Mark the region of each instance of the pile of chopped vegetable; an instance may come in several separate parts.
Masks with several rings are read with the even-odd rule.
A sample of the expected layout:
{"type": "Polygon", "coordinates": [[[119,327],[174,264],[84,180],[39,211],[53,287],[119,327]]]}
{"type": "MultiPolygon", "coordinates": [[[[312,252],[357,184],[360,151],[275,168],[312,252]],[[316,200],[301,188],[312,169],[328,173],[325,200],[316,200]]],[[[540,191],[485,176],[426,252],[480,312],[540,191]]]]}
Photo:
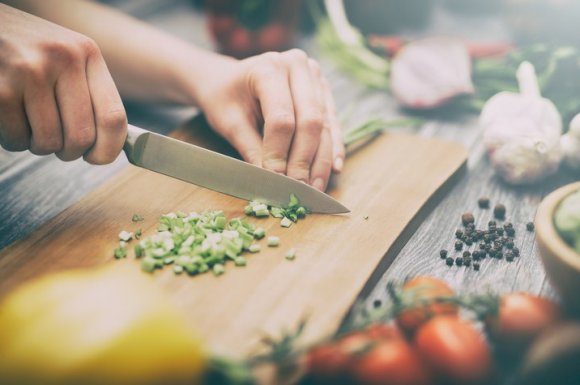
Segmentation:
{"type": "MultiPolygon", "coordinates": [[[[257,241],[267,237],[264,228],[256,226],[241,218],[228,219],[222,210],[199,213],[172,212],[161,216],[156,234],[141,240],[141,228],[134,233],[124,230],[119,233],[119,245],[113,252],[115,258],[120,259],[127,257],[128,253],[127,248],[129,242],[134,239],[140,240],[134,247],[135,258],[141,258],[141,268],[147,272],[152,272],[170,264],[177,275],[186,272],[192,275],[205,273],[211,271],[217,276],[225,273],[225,263],[231,260],[235,266],[245,266],[247,262],[244,252],[256,253],[261,251],[261,245],[257,241]]],[[[261,218],[270,217],[281,218],[280,226],[287,228],[299,219],[304,219],[308,212],[306,208],[300,205],[298,198],[292,193],[288,206],[284,208],[276,207],[253,201],[245,208],[246,215],[261,218]]],[[[277,236],[269,236],[266,241],[267,247],[278,247],[281,239],[277,236]]],[[[296,249],[292,248],[284,255],[287,260],[294,260],[296,256],[296,249]]],[[[136,214],[132,217],[132,222],[142,221],[143,217],[136,214]]]]}

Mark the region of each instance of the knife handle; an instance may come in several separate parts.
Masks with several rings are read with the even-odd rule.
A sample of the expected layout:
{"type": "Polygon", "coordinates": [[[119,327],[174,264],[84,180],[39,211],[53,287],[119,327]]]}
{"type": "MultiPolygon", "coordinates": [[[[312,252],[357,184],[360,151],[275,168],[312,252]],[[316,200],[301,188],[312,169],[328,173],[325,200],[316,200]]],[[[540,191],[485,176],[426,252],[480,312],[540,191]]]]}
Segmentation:
{"type": "Polygon", "coordinates": [[[138,151],[139,144],[138,139],[143,135],[150,132],[144,129],[128,124],[128,130],[127,135],[123,149],[129,161],[134,164],[138,164],[140,151],[138,151]]]}

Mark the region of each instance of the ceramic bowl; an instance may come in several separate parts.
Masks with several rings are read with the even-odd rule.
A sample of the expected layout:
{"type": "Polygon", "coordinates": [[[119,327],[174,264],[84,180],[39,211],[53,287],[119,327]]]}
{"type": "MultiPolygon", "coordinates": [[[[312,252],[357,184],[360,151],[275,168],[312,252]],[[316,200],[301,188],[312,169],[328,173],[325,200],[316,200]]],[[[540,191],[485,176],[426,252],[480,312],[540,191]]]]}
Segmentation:
{"type": "Polygon", "coordinates": [[[545,268],[547,275],[553,286],[559,293],[567,309],[576,313],[580,313],[580,255],[559,236],[554,224],[554,214],[561,201],[570,194],[580,189],[580,182],[576,182],[560,188],[550,194],[543,199],[538,209],[535,220],[536,230],[536,237],[540,252],[541,258],[545,268]]]}

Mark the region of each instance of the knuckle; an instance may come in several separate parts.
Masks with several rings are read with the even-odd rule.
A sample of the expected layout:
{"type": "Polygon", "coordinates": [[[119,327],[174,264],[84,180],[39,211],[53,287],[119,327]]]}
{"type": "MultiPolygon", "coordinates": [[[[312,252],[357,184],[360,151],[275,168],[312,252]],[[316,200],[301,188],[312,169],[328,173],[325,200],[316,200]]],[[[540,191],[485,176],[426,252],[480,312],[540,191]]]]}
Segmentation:
{"type": "Polygon", "coordinates": [[[69,140],[70,142],[70,147],[76,149],[83,150],[88,148],[92,146],[95,140],[96,135],[94,130],[92,126],[87,126],[77,130],[71,135],[69,140]]]}
{"type": "Polygon", "coordinates": [[[45,43],[45,50],[48,55],[48,60],[53,63],[57,63],[63,66],[69,66],[80,60],[81,58],[80,54],[77,50],[74,44],[70,44],[68,41],[62,40],[54,40],[49,42],[45,43]]]}
{"type": "Polygon", "coordinates": [[[295,123],[295,119],[293,115],[286,113],[281,113],[274,116],[269,117],[265,123],[269,126],[270,131],[276,134],[287,135],[291,135],[294,133],[296,124],[295,123]]]}
{"type": "Polygon", "coordinates": [[[288,165],[288,176],[301,181],[308,182],[310,174],[310,164],[305,160],[296,160],[288,165]]]}
{"type": "Polygon", "coordinates": [[[274,157],[268,157],[270,158],[265,158],[263,161],[263,167],[272,171],[280,173],[286,173],[287,165],[286,159],[282,159],[274,157]]]}
{"type": "Polygon", "coordinates": [[[311,58],[308,58],[308,62],[309,66],[316,76],[320,76],[321,74],[321,68],[318,62],[315,60],[311,58]]]}
{"type": "Polygon", "coordinates": [[[120,131],[127,128],[128,120],[126,113],[124,109],[116,109],[104,114],[98,118],[98,128],[109,132],[115,132],[120,131]]]}
{"type": "Polygon", "coordinates": [[[31,139],[30,151],[34,154],[39,155],[45,155],[58,152],[61,150],[63,145],[61,137],[51,136],[41,140],[37,140],[34,136],[31,139]]]}
{"type": "Polygon", "coordinates": [[[293,49],[286,51],[284,54],[292,60],[297,61],[301,61],[306,62],[308,59],[308,55],[302,50],[297,48],[293,48],[293,49]]]}
{"type": "Polygon", "coordinates": [[[272,52],[267,52],[260,55],[261,62],[266,65],[271,66],[278,66],[282,61],[282,54],[278,52],[276,52],[270,51],[272,52]]]}
{"type": "Polygon", "coordinates": [[[319,113],[313,113],[304,117],[298,122],[298,126],[302,129],[306,130],[306,131],[315,135],[320,135],[322,130],[325,125],[325,120],[323,114],[319,113]]]}
{"type": "Polygon", "coordinates": [[[106,151],[108,152],[92,152],[84,156],[84,160],[89,163],[95,165],[102,165],[109,164],[116,160],[117,155],[112,152],[106,151]]]}
{"type": "Polygon", "coordinates": [[[100,55],[100,49],[96,42],[92,39],[83,35],[78,35],[76,38],[76,44],[77,48],[83,56],[89,57],[95,55],[100,55]]]}

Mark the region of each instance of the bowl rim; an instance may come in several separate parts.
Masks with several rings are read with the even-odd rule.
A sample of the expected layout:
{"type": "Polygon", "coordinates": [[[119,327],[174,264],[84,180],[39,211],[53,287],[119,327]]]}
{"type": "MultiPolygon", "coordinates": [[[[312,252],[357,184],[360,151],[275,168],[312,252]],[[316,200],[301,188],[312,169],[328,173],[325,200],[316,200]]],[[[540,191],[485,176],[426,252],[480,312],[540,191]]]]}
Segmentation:
{"type": "Polygon", "coordinates": [[[564,198],[580,189],[580,181],[562,186],[545,197],[538,208],[535,219],[537,236],[540,238],[545,248],[549,249],[550,254],[566,263],[570,267],[580,272],[580,253],[577,252],[569,245],[564,240],[557,231],[554,222],[554,217],[555,211],[564,198]]]}

